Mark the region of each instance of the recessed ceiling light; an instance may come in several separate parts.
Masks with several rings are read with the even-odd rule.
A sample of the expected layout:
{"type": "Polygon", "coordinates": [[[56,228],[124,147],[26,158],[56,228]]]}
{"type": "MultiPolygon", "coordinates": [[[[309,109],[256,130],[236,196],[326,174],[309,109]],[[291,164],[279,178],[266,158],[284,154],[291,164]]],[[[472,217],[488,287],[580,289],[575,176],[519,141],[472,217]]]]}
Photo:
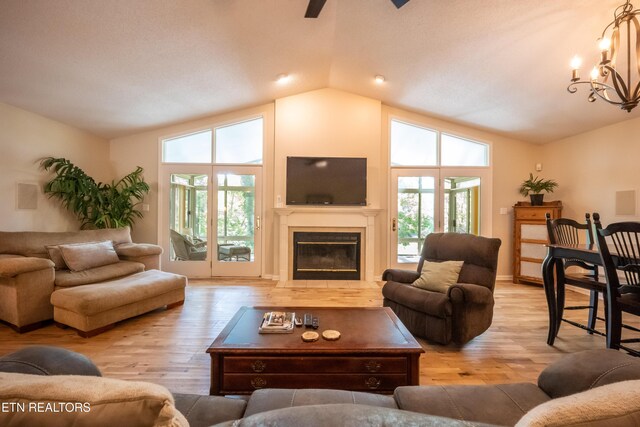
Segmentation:
{"type": "Polygon", "coordinates": [[[281,84],[285,84],[290,80],[290,76],[288,74],[282,73],[283,74],[279,74],[276,79],[277,83],[281,84]]]}
{"type": "Polygon", "coordinates": [[[385,82],[385,77],[381,75],[376,75],[375,77],[375,81],[377,84],[381,84],[385,82]]]}

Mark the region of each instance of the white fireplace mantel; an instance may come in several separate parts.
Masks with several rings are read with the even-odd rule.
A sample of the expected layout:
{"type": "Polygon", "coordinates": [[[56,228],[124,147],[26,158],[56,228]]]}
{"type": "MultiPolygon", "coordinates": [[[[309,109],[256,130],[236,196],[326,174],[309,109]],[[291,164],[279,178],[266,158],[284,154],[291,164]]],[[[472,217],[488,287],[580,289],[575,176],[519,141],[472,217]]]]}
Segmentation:
{"type": "Polygon", "coordinates": [[[375,219],[381,210],[377,209],[352,207],[297,207],[277,208],[273,209],[279,220],[279,236],[277,249],[279,256],[279,280],[285,281],[291,279],[292,272],[289,263],[289,232],[291,228],[317,228],[321,229],[362,228],[364,233],[364,280],[373,282],[374,274],[375,234],[375,219]]]}

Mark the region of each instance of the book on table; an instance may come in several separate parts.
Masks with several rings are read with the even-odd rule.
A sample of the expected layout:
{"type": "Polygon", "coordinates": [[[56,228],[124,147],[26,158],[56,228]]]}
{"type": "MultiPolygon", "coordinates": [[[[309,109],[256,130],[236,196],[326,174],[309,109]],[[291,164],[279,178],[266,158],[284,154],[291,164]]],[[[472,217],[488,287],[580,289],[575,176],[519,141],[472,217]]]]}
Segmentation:
{"type": "Polygon", "coordinates": [[[294,326],[295,312],[285,312],[275,311],[273,312],[266,312],[263,316],[261,324],[259,327],[259,333],[289,333],[293,332],[294,326]]]}

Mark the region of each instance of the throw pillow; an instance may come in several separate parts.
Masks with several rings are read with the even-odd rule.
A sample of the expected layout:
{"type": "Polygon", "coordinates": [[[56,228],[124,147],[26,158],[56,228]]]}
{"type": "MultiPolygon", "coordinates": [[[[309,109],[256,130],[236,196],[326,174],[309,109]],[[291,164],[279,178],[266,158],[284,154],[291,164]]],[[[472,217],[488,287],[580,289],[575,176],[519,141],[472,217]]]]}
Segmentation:
{"type": "Polygon", "coordinates": [[[580,426],[608,426],[612,425],[625,426],[637,425],[640,415],[640,380],[624,381],[601,386],[579,393],[551,400],[532,409],[519,420],[515,427],[541,427],[580,426]]]}
{"type": "Polygon", "coordinates": [[[62,253],[58,245],[50,245],[45,247],[48,252],[50,259],[54,262],[56,270],[60,270],[67,269],[68,267],[63,258],[62,253]]]}
{"type": "Polygon", "coordinates": [[[105,241],[101,242],[81,243],[77,244],[59,245],[62,256],[69,269],[76,272],[119,262],[119,259],[111,241],[105,241]]]}
{"type": "Polygon", "coordinates": [[[424,261],[421,275],[412,285],[416,287],[434,292],[447,293],[449,287],[457,283],[460,271],[463,265],[464,261],[454,261],[434,262],[424,261]]]}
{"type": "Polygon", "coordinates": [[[36,375],[0,372],[0,400],[7,411],[0,411],[0,425],[53,426],[73,425],[77,427],[86,426],[96,427],[127,426],[185,427],[189,423],[175,407],[173,397],[167,389],[159,385],[137,381],[127,381],[101,377],[73,375],[36,375]]]}

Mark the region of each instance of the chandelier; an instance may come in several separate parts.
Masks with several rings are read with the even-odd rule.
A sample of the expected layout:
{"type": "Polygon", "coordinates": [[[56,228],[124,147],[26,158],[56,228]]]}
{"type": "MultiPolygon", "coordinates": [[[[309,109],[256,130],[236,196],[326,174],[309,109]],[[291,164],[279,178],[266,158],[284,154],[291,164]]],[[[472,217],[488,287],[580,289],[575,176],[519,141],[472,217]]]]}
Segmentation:
{"type": "Polygon", "coordinates": [[[629,112],[640,103],[640,64],[638,60],[640,56],[640,25],[638,19],[640,9],[634,10],[633,5],[627,0],[626,3],[616,8],[614,14],[614,19],[604,30],[598,41],[598,46],[600,53],[600,62],[591,69],[589,80],[580,80],[579,71],[582,61],[577,55],[571,60],[572,74],[571,82],[567,88],[570,93],[576,93],[578,84],[586,84],[589,88],[588,102],[593,102],[599,98],[629,112]],[[636,83],[634,87],[632,79],[632,71],[636,83]]]}

